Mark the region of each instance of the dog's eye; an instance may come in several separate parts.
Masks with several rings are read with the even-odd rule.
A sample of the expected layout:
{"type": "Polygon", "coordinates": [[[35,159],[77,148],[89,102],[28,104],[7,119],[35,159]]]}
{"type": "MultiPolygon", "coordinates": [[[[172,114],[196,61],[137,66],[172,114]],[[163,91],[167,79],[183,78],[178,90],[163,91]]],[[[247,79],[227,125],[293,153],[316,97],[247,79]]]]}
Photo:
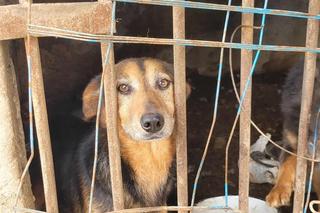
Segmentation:
{"type": "Polygon", "coordinates": [[[123,94],[129,94],[131,90],[131,87],[127,84],[120,84],[118,87],[118,91],[123,94]]]}
{"type": "Polygon", "coordinates": [[[169,87],[170,83],[170,81],[166,79],[160,79],[158,82],[159,89],[162,89],[163,90],[169,87]]]}

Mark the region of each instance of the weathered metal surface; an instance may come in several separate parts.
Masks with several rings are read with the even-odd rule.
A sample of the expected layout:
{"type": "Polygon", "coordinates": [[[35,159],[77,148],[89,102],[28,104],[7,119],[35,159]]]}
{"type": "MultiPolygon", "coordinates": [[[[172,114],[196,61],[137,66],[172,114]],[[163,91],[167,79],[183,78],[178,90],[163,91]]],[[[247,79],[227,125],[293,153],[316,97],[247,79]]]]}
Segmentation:
{"type": "MultiPolygon", "coordinates": [[[[240,142],[239,151],[239,165],[242,165],[239,168],[239,209],[243,212],[248,212],[249,206],[248,200],[249,194],[249,170],[250,148],[250,142],[251,126],[250,122],[251,116],[251,85],[250,85],[243,100],[243,108],[240,115],[240,131],[239,138],[240,142]]],[[[241,49],[241,76],[240,89],[241,93],[243,92],[252,66],[252,50],[241,49]]],[[[241,43],[249,44],[253,44],[253,28],[242,28],[241,35],[241,43]]],[[[254,20],[252,14],[242,13],[242,25],[252,26],[254,20]]],[[[250,7],[254,6],[254,0],[242,0],[242,7],[250,7]]]]}
{"type": "MultiPolygon", "coordinates": [[[[72,3],[38,4],[32,4],[31,11],[31,24],[46,26],[89,33],[101,34],[105,34],[109,31],[107,27],[110,20],[110,3],[87,2],[85,3],[72,3]]],[[[26,37],[27,33],[27,7],[23,5],[0,6],[0,40],[6,40],[26,37]]]]}
{"type": "MultiPolygon", "coordinates": [[[[123,193],[122,173],[121,166],[120,147],[118,135],[118,128],[117,121],[118,117],[117,108],[117,103],[116,80],[116,75],[114,69],[114,60],[113,47],[111,47],[109,59],[108,60],[109,66],[105,67],[104,88],[106,106],[106,118],[108,137],[108,146],[110,166],[111,183],[112,187],[112,193],[114,210],[120,210],[124,208],[123,193]]],[[[102,45],[102,53],[104,54],[106,49],[102,45]]]]}
{"type": "Polygon", "coordinates": [[[215,41],[195,40],[185,39],[178,39],[156,38],[145,37],[123,36],[102,35],[84,34],[79,34],[79,32],[69,32],[65,31],[63,32],[59,32],[54,29],[43,29],[34,25],[31,30],[31,34],[35,36],[46,36],[66,38],[70,39],[87,41],[96,42],[102,42],[106,43],[110,41],[114,43],[144,44],[163,45],[172,45],[187,46],[210,47],[226,48],[243,49],[251,50],[272,51],[297,52],[305,52],[320,53],[320,48],[311,48],[295,46],[268,45],[246,44],[225,42],[215,41]]]}
{"type": "MultiPolygon", "coordinates": [[[[120,144],[118,136],[118,111],[116,83],[116,74],[114,68],[115,63],[114,60],[114,52],[113,43],[107,44],[101,44],[102,65],[104,72],[104,84],[105,104],[106,108],[105,111],[108,136],[108,150],[109,154],[111,183],[112,189],[113,204],[114,210],[120,210],[124,208],[123,185],[122,178],[121,159],[120,148],[120,144]],[[110,45],[110,51],[109,56],[110,57],[106,58],[108,45],[110,45]]],[[[112,11],[108,15],[109,21],[105,21],[105,27],[110,30],[107,32],[113,35],[115,29],[115,20],[112,19],[112,11]]],[[[109,0],[99,0],[101,2],[105,2],[109,0]]]]}
{"type": "MultiPolygon", "coordinates": [[[[188,192],[187,153],[187,131],[186,108],[186,58],[185,47],[183,46],[174,45],[173,49],[174,57],[174,82],[176,114],[176,153],[177,175],[177,183],[178,205],[181,206],[188,206],[188,192]]],[[[174,39],[185,39],[185,8],[173,7],[173,35],[174,39]]],[[[179,212],[187,212],[185,211],[179,210],[179,212]]]]}
{"type": "MultiPolygon", "coordinates": [[[[42,72],[38,39],[31,36],[30,41],[30,54],[32,74],[32,83],[33,103],[34,113],[38,143],[41,163],[42,176],[44,188],[45,201],[46,205],[46,211],[49,213],[54,213],[58,212],[57,194],[56,191],[55,176],[53,160],[51,144],[49,128],[45,95],[44,90],[43,76],[42,72]]],[[[27,54],[28,56],[28,43],[26,39],[25,45],[26,43],[27,54]]]]}
{"type": "MultiPolygon", "coordinates": [[[[314,80],[316,73],[316,66],[317,54],[311,53],[305,53],[304,72],[303,76],[302,95],[301,107],[299,125],[298,143],[297,150],[297,154],[300,156],[305,156],[307,152],[308,133],[310,120],[309,117],[311,108],[314,85],[314,80]]],[[[297,161],[296,174],[295,185],[294,204],[294,208],[293,212],[298,213],[303,212],[303,209],[305,190],[307,161],[298,157],[297,161]]],[[[307,24],[306,43],[306,47],[315,48],[318,46],[319,26],[319,21],[315,20],[309,19],[307,24]]],[[[316,15],[320,13],[320,0],[309,0],[309,13],[316,15]]]]}

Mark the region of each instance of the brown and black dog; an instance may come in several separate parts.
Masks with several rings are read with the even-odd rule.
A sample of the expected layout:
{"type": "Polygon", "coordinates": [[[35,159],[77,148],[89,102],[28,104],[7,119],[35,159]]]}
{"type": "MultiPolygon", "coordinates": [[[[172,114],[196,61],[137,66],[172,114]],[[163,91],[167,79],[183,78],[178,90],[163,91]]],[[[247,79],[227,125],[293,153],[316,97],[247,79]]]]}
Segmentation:
{"type": "MultiPolygon", "coordinates": [[[[297,148],[297,144],[299,121],[300,110],[302,91],[303,67],[303,60],[302,60],[294,66],[290,71],[287,77],[283,88],[281,109],[283,114],[284,123],[283,124],[283,141],[288,149],[295,152],[297,148]]],[[[282,153],[281,159],[282,161],[276,183],[271,192],[267,195],[266,200],[271,207],[278,207],[289,204],[291,195],[294,189],[296,166],[296,157],[287,155],[286,153],[282,153]]],[[[314,91],[310,119],[309,142],[313,142],[313,138],[318,108],[320,105],[320,88],[319,63],[318,61],[317,66],[314,91]]],[[[314,190],[317,194],[318,198],[320,198],[320,170],[319,165],[316,164],[313,180],[313,184],[314,190]]],[[[317,153],[320,153],[320,149],[317,147],[317,153]]]]}
{"type": "MultiPolygon", "coordinates": [[[[130,58],[122,61],[115,65],[115,70],[117,77],[118,103],[118,126],[121,154],[125,208],[165,205],[167,197],[173,183],[175,152],[175,113],[173,79],[173,69],[171,65],[159,60],[150,58],[130,58]]],[[[81,141],[74,152],[69,153],[65,161],[60,161],[61,165],[55,166],[58,170],[58,188],[60,207],[60,212],[88,212],[89,198],[93,164],[95,133],[93,128],[90,134],[81,141]]],[[[105,109],[103,104],[100,122],[99,149],[95,189],[93,197],[93,212],[105,212],[113,210],[107,147],[107,141],[105,117],[105,109]]],[[[83,94],[83,113],[86,120],[92,120],[96,114],[101,76],[97,76],[88,85],[83,94]]],[[[186,89],[188,97],[190,91],[190,87],[188,84],[186,89]]]]}

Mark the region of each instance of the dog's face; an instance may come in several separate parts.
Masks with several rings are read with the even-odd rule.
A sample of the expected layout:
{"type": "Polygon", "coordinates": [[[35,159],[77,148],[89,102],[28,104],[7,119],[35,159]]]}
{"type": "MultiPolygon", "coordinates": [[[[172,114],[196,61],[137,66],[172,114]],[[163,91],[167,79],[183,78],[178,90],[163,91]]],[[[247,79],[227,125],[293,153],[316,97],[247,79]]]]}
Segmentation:
{"type": "MultiPolygon", "coordinates": [[[[170,137],[174,129],[175,123],[175,108],[174,101],[173,78],[173,71],[172,66],[159,60],[147,58],[128,59],[116,64],[115,69],[117,76],[117,81],[118,103],[119,126],[128,137],[136,141],[153,141],[166,139],[170,137]]],[[[86,118],[92,117],[95,115],[99,91],[100,78],[95,78],[87,87],[83,96],[83,111],[86,118]]],[[[101,123],[104,125],[105,118],[103,109],[101,123]]],[[[187,84],[187,96],[190,92],[190,88],[187,84]]]]}

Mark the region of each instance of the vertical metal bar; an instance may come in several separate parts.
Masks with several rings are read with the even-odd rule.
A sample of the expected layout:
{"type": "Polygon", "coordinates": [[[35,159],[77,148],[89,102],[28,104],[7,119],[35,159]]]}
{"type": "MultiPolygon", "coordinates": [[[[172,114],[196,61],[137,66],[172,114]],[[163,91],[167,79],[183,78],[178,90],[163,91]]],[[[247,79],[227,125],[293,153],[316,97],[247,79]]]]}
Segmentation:
{"type": "MultiPolygon", "coordinates": [[[[46,211],[50,213],[54,213],[58,212],[58,206],[56,188],[54,168],[52,152],[50,136],[46,104],[43,79],[41,64],[40,53],[38,39],[34,37],[30,37],[30,52],[32,75],[32,80],[33,104],[37,136],[39,146],[39,150],[41,163],[42,175],[44,187],[45,200],[46,204],[46,211]]],[[[26,42],[26,46],[28,45],[26,42]]]]}
{"type": "MultiPolygon", "coordinates": [[[[25,39],[26,53],[30,55],[32,74],[32,79],[33,105],[37,136],[39,147],[42,175],[44,190],[46,207],[46,211],[50,213],[54,213],[58,212],[58,206],[56,188],[54,167],[53,160],[49,128],[45,95],[43,79],[41,64],[40,52],[38,39],[35,37],[30,37],[29,40],[25,39]]],[[[19,0],[20,4],[27,5],[31,7],[32,0],[19,0]]],[[[32,14],[28,14],[27,20],[28,19],[27,23],[29,23],[32,14]]]]}
{"type": "MultiPolygon", "coordinates": [[[[122,175],[121,163],[120,150],[120,145],[118,135],[118,119],[116,81],[116,74],[114,68],[114,51],[113,44],[111,43],[108,45],[111,45],[110,50],[109,58],[107,59],[105,58],[108,44],[102,44],[101,43],[102,63],[103,69],[105,69],[104,80],[105,107],[106,117],[108,144],[109,161],[111,180],[113,202],[113,206],[114,210],[120,210],[124,208],[123,192],[122,175]]],[[[107,29],[114,29],[115,20],[111,18],[109,23],[110,27],[107,29]]],[[[109,34],[113,34],[114,30],[110,30],[109,34]]],[[[100,0],[101,2],[105,2],[105,0],[100,0]]],[[[106,0],[110,3],[112,1],[106,0]]],[[[114,11],[110,13],[113,14],[114,11]]]]}
{"type": "MultiPolygon", "coordinates": [[[[247,90],[246,95],[243,101],[243,109],[240,115],[240,132],[239,141],[240,145],[239,152],[239,165],[242,165],[239,168],[239,209],[243,212],[249,212],[248,208],[249,186],[249,164],[251,129],[250,130],[251,106],[251,84],[247,90]]],[[[241,51],[241,79],[240,88],[241,94],[244,89],[246,84],[246,81],[249,75],[252,64],[252,51],[243,49],[241,51]]],[[[242,28],[241,35],[241,43],[249,44],[253,44],[253,29],[248,27],[242,28]]],[[[253,26],[253,14],[242,13],[242,25],[253,26]]],[[[242,0],[242,7],[254,7],[254,0],[242,0]]]]}
{"type": "MultiPolygon", "coordinates": [[[[188,185],[187,162],[187,148],[186,109],[186,72],[185,51],[185,47],[183,46],[174,45],[174,84],[175,94],[176,116],[177,127],[176,129],[177,133],[176,138],[176,147],[177,179],[178,206],[188,206],[188,185]]],[[[178,7],[173,7],[173,37],[176,39],[185,39],[185,9],[178,7]]]]}
{"type": "MultiPolygon", "coordinates": [[[[307,148],[309,125],[310,122],[309,117],[311,108],[314,85],[314,81],[316,69],[316,64],[317,54],[307,52],[305,54],[304,69],[302,89],[302,95],[300,116],[298,140],[297,153],[300,156],[304,156],[307,152],[307,148]]],[[[302,212],[303,210],[306,176],[307,162],[301,158],[297,158],[296,175],[295,183],[294,206],[294,213],[302,212]]],[[[316,48],[318,45],[319,28],[319,24],[318,20],[309,19],[307,24],[306,41],[306,47],[312,48],[316,48]]],[[[320,11],[320,0],[309,0],[309,13],[311,14],[318,15],[320,11]]]]}
{"type": "MultiPolygon", "coordinates": [[[[117,120],[118,116],[117,111],[117,103],[116,80],[116,76],[114,68],[114,58],[113,47],[111,47],[110,54],[108,61],[109,64],[106,68],[104,78],[104,85],[106,118],[108,137],[108,149],[110,165],[111,184],[112,188],[113,204],[114,210],[120,210],[124,208],[123,194],[122,173],[121,166],[120,147],[118,135],[118,127],[117,120]]],[[[102,43],[102,49],[105,53],[105,48],[102,43]]]]}

